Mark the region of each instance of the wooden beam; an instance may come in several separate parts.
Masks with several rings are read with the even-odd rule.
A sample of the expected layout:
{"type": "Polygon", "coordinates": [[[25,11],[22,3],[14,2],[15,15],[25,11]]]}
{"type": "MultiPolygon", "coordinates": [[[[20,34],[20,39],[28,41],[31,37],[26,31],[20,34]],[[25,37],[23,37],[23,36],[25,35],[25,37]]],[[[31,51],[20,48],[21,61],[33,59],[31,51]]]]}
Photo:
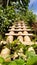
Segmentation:
{"type": "MultiPolygon", "coordinates": [[[[8,28],[17,28],[21,27],[19,28],[24,28],[24,27],[25,26],[21,26],[15,27],[17,26],[11,26],[8,28]]],[[[25,27],[27,28],[28,28],[30,27],[26,26],[25,27]]]]}
{"type": "Polygon", "coordinates": [[[4,35],[10,36],[8,35],[13,36],[33,36],[33,34],[14,34],[16,33],[12,34],[7,33],[4,35]]]}
{"type": "Polygon", "coordinates": [[[17,32],[24,31],[31,31],[31,29],[10,29],[7,31],[19,31],[17,32]]]}

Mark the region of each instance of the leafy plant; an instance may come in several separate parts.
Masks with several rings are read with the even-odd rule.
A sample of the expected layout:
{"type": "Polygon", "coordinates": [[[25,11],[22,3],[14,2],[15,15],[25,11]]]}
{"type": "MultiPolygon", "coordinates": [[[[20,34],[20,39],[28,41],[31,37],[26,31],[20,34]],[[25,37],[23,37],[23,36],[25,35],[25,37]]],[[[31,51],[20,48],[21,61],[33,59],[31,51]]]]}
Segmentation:
{"type": "Polygon", "coordinates": [[[26,65],[37,65],[37,55],[33,52],[35,51],[28,51],[27,54],[27,61],[26,65]]]}
{"type": "Polygon", "coordinates": [[[0,63],[6,62],[5,61],[1,56],[0,58],[0,63]]]}
{"type": "Polygon", "coordinates": [[[15,61],[11,61],[8,65],[17,65],[15,61]]]}
{"type": "Polygon", "coordinates": [[[37,65],[37,56],[34,55],[34,56],[28,58],[27,63],[26,65],[37,65]]]}
{"type": "Polygon", "coordinates": [[[15,64],[20,65],[25,65],[25,61],[20,58],[14,61],[17,63],[15,64]]]}

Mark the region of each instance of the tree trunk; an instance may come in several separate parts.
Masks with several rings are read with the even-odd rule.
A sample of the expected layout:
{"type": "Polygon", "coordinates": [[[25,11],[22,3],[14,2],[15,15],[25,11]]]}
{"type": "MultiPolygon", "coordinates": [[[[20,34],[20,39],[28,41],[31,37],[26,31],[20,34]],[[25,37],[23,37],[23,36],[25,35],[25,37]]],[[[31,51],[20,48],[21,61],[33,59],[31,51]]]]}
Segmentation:
{"type": "Polygon", "coordinates": [[[9,0],[7,0],[7,7],[9,4],[9,0]]]}
{"type": "Polygon", "coordinates": [[[1,5],[5,8],[7,4],[7,0],[3,0],[3,5],[1,5]]]}
{"type": "Polygon", "coordinates": [[[3,0],[3,5],[2,5],[4,8],[9,5],[10,5],[10,0],[3,0]]]}

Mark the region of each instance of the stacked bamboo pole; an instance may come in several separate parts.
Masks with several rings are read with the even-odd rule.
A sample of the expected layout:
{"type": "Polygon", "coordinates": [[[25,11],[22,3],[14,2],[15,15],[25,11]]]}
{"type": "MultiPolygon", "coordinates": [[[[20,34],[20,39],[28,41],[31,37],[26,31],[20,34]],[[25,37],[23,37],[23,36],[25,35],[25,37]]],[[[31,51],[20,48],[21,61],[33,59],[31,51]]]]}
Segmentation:
{"type": "Polygon", "coordinates": [[[29,45],[27,44],[32,44],[30,37],[31,36],[32,36],[34,35],[27,32],[32,30],[26,27],[29,27],[25,24],[28,24],[23,22],[25,21],[19,21],[21,22],[17,22],[11,27],[10,28],[8,31],[10,32],[5,34],[7,37],[7,42],[11,42],[10,43],[15,40],[14,37],[14,36],[18,37],[16,38],[20,40],[19,41],[23,43],[29,45]]]}

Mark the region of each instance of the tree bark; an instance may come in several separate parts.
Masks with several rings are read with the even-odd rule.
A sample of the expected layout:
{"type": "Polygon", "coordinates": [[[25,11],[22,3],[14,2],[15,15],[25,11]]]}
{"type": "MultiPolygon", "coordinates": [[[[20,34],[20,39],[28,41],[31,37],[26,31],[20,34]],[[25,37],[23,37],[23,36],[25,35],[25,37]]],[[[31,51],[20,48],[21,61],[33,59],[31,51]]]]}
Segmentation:
{"type": "Polygon", "coordinates": [[[3,0],[2,3],[3,1],[3,5],[1,6],[6,7],[7,3],[7,0],[3,0]]]}
{"type": "Polygon", "coordinates": [[[2,3],[3,1],[3,5],[2,5],[4,8],[9,5],[10,5],[10,0],[3,0],[2,3]]]}

